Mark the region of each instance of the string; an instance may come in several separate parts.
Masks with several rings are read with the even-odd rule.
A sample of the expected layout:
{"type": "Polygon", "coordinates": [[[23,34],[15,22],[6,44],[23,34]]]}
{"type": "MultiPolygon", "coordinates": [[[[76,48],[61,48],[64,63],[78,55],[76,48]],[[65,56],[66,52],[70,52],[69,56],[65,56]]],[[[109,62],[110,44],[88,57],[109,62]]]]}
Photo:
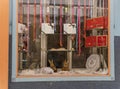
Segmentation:
{"type": "Polygon", "coordinates": [[[34,28],[33,35],[33,39],[36,39],[36,0],[34,0],[34,21],[33,30],[34,28]]]}
{"type": "Polygon", "coordinates": [[[80,47],[81,43],[81,28],[80,24],[81,26],[80,17],[80,0],[79,0],[78,5],[78,53],[80,56],[81,50],[81,45],[80,47]]]}
{"type": "Polygon", "coordinates": [[[59,21],[60,27],[60,46],[62,47],[63,46],[62,41],[62,0],[60,0],[60,23],[59,21]]]}
{"type": "Polygon", "coordinates": [[[86,40],[86,0],[84,0],[84,37],[86,40]]]}
{"type": "Polygon", "coordinates": [[[40,0],[40,28],[42,24],[42,0],[40,0]]]}
{"type": "Polygon", "coordinates": [[[30,7],[29,2],[30,4],[29,0],[27,0],[27,23],[28,33],[27,44],[28,54],[29,52],[29,28],[30,22],[29,24],[30,19],[30,15],[29,17],[30,11],[30,7]]]}
{"type": "Polygon", "coordinates": [[[50,9],[48,5],[47,6],[47,23],[50,23],[50,9]]]}
{"type": "MultiPolygon", "coordinates": [[[[105,25],[106,25],[108,21],[107,22],[108,19],[108,15],[107,17],[108,14],[107,5],[108,7],[107,2],[109,1],[105,0],[104,1],[104,14],[105,20],[104,18],[105,22],[105,25]],[[105,3],[105,1],[106,1],[106,2],[105,3]]],[[[107,26],[105,26],[105,27],[106,27],[107,26]]]]}
{"type": "Polygon", "coordinates": [[[21,0],[20,5],[20,23],[23,23],[23,0],[21,0]]]}
{"type": "Polygon", "coordinates": [[[102,1],[100,0],[100,12],[99,16],[102,16],[102,1]]]}
{"type": "Polygon", "coordinates": [[[72,0],[72,23],[75,23],[74,14],[74,0],[72,0]]]}
{"type": "Polygon", "coordinates": [[[90,6],[90,0],[88,0],[88,18],[90,18],[90,11],[91,7],[90,9],[91,4],[90,6]]]}
{"type": "Polygon", "coordinates": [[[76,16],[77,14],[76,19],[76,24],[77,22],[76,27],[76,52],[78,52],[78,13],[76,8],[76,16]]]}
{"type": "Polygon", "coordinates": [[[56,31],[56,16],[55,9],[56,11],[55,7],[56,3],[55,0],[54,1],[54,31],[56,31]]]}
{"type": "Polygon", "coordinates": [[[105,15],[104,12],[104,0],[103,1],[103,17],[105,15]]]}

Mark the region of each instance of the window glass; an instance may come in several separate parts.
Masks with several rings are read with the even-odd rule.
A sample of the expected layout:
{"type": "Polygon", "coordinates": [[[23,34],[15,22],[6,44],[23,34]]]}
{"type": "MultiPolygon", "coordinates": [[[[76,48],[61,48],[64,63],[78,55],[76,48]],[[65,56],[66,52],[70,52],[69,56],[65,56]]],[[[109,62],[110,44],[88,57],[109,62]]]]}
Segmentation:
{"type": "Polygon", "coordinates": [[[26,75],[27,76],[31,75],[38,76],[44,76],[48,75],[55,76],[74,75],[72,76],[80,75],[78,76],[85,75],[94,75],[92,76],[98,75],[102,76],[104,75],[108,75],[109,73],[110,67],[109,60],[109,39],[110,33],[109,35],[108,20],[108,1],[106,0],[18,0],[18,8],[17,12],[18,18],[17,26],[18,24],[17,35],[17,47],[18,51],[17,52],[18,56],[17,63],[17,74],[18,76],[22,76],[26,75]]]}

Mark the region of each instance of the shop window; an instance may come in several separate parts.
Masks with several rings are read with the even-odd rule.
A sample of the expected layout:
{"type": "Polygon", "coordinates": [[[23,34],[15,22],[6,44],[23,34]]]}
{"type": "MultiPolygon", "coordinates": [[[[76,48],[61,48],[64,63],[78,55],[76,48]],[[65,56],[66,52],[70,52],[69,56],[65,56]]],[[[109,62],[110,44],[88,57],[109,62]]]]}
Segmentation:
{"type": "Polygon", "coordinates": [[[16,37],[17,38],[16,45],[17,49],[16,54],[17,52],[16,63],[16,73],[17,77],[22,78],[28,77],[31,78],[36,77],[41,78],[62,77],[60,78],[69,77],[90,77],[90,78],[98,76],[99,77],[106,77],[110,76],[110,42],[109,13],[109,1],[107,0],[18,0],[17,4],[18,8],[16,13],[18,18],[16,24],[17,22],[16,37]]]}

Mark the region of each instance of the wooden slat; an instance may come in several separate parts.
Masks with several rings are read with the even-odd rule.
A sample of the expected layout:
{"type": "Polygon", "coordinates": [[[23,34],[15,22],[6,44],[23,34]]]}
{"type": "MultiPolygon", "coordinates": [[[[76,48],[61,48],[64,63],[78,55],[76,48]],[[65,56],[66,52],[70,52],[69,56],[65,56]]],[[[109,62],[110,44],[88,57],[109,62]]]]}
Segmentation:
{"type": "Polygon", "coordinates": [[[8,89],[8,37],[9,23],[9,0],[2,0],[0,3],[0,89],[8,89]]]}

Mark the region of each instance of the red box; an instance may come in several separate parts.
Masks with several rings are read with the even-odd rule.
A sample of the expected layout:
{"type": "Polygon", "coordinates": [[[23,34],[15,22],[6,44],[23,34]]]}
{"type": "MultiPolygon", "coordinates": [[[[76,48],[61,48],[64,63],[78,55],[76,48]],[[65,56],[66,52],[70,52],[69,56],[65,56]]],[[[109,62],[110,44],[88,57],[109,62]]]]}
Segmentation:
{"type": "Polygon", "coordinates": [[[107,42],[108,44],[107,40],[108,42],[107,35],[103,35],[105,36],[97,36],[97,45],[98,47],[102,47],[107,46],[107,42]]]}
{"type": "Polygon", "coordinates": [[[95,47],[97,42],[96,41],[96,36],[88,36],[90,37],[86,37],[85,44],[86,47],[95,47]]]}
{"type": "Polygon", "coordinates": [[[88,19],[86,22],[86,30],[90,30],[94,28],[95,28],[94,20],[92,19],[88,19]]]}
{"type": "Polygon", "coordinates": [[[109,36],[105,35],[101,35],[99,36],[92,36],[86,37],[85,43],[85,47],[106,47],[108,45],[108,41],[107,37],[109,36]]]}
{"type": "Polygon", "coordinates": [[[105,17],[101,17],[90,19],[89,18],[86,22],[86,30],[90,30],[98,28],[105,29],[103,28],[108,28],[108,17],[107,16],[105,17]]]}

